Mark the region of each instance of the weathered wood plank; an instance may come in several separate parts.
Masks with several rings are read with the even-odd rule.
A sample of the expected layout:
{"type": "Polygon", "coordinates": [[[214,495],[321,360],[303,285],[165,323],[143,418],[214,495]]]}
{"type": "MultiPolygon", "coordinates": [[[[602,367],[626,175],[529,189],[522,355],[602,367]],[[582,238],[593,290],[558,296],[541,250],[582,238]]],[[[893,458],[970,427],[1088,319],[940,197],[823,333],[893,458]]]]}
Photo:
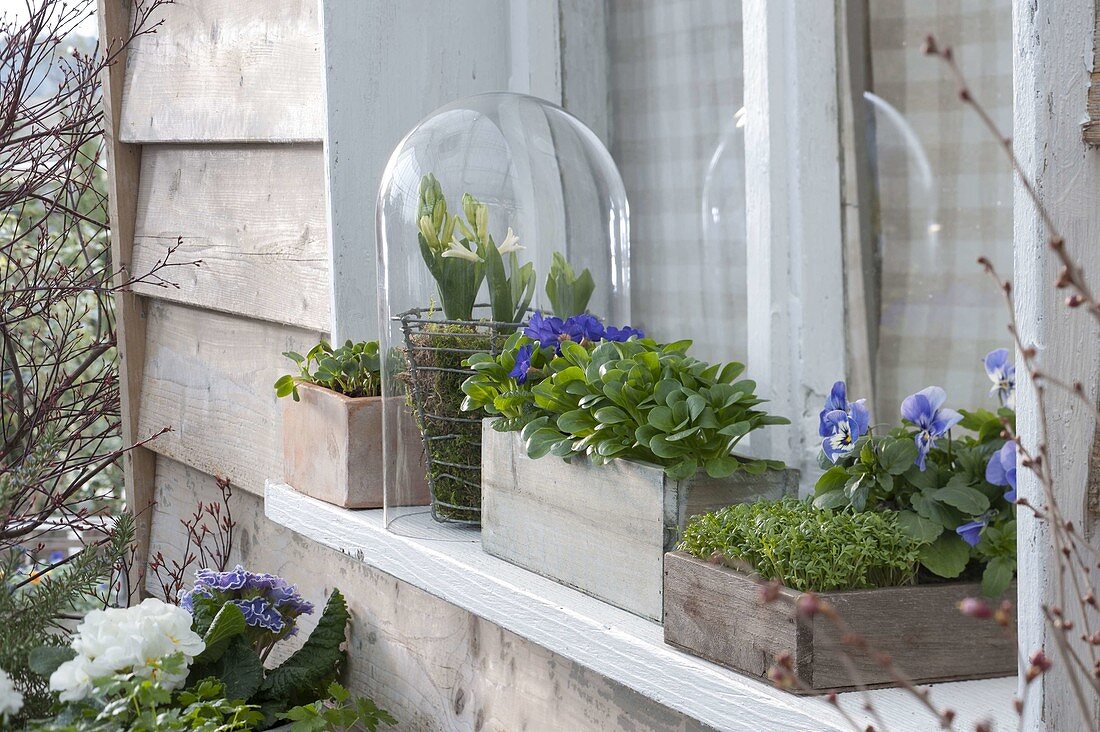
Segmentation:
{"type": "Polygon", "coordinates": [[[202,260],[201,266],[177,266],[164,274],[176,287],[139,284],[133,289],[144,295],[327,332],[330,327],[330,284],[325,199],[324,157],[320,144],[288,145],[214,146],[147,145],[143,148],[134,245],[134,264],[138,272],[155,265],[178,240],[182,240],[171,261],[183,263],[202,260]]]}
{"type": "MultiPolygon", "coordinates": [[[[476,730],[630,730],[634,732],[694,731],[715,729],[601,668],[575,661],[447,599],[356,557],[353,550],[341,552],[265,518],[262,499],[244,494],[233,497],[231,507],[238,524],[232,560],[258,572],[274,572],[294,582],[307,599],[319,605],[335,586],[345,594],[352,614],[346,682],[355,693],[369,695],[399,719],[399,730],[469,732],[476,730]]],[[[170,558],[178,556],[185,542],[178,518],[192,513],[198,501],[216,501],[219,494],[212,478],[162,456],[157,464],[157,501],[154,520],[154,546],[170,558]]],[[[810,718],[774,693],[779,710],[747,710],[745,720],[759,725],[772,718],[792,729],[806,729],[810,718]]],[[[710,682],[706,694],[714,705],[743,707],[760,701],[760,695],[749,692],[730,693],[726,685],[710,682]]],[[[380,513],[342,510],[328,505],[313,511],[317,503],[305,498],[294,514],[312,513],[323,523],[333,525],[331,510],[354,517],[380,513]]],[[[407,551],[380,525],[371,535],[382,542],[382,549],[365,553],[372,559],[407,551]]],[[[281,662],[308,634],[304,632],[273,650],[271,661],[281,662]]],[[[416,552],[405,565],[424,567],[429,556],[416,552]]],[[[316,623],[317,613],[300,619],[306,632],[316,623]]],[[[660,674],[658,683],[674,681],[678,663],[675,669],[660,674]]],[[[464,578],[473,590],[485,582],[464,578]]],[[[449,558],[433,557],[448,567],[454,564],[449,558]]],[[[356,527],[347,537],[362,536],[363,530],[356,527]]],[[[639,670],[652,677],[652,671],[639,665],[639,670]]],[[[842,729],[831,724],[816,729],[842,729]]]]}
{"type": "Polygon", "coordinates": [[[321,141],[324,132],[321,37],[317,0],[178,0],[164,10],[165,21],[155,34],[142,37],[133,48],[126,72],[121,134],[125,142],[321,141]]]}
{"type": "Polygon", "coordinates": [[[797,492],[797,476],[789,472],[756,476],[736,475],[718,482],[703,475],[688,481],[669,481],[660,467],[621,460],[600,467],[578,459],[569,464],[550,456],[535,461],[526,456],[519,433],[499,433],[485,421],[482,442],[482,544],[487,552],[650,619],[661,620],[664,553],[675,545],[688,517],[734,503],[779,497],[797,492]]]}
{"type": "Polygon", "coordinates": [[[759,587],[751,583],[724,582],[723,567],[693,560],[682,552],[671,552],[665,558],[663,621],[665,641],[686,651],[759,678],[766,678],[778,652],[787,650],[798,662],[798,674],[808,678],[810,672],[808,635],[793,616],[795,593],[781,588],[779,598],[773,603],[761,603],[759,587]]]}
{"type": "Polygon", "coordinates": [[[280,354],[289,350],[305,352],[320,339],[318,333],[148,299],[146,354],[139,424],[140,435],[152,434],[167,426],[173,429],[151,445],[158,452],[212,475],[224,475],[246,491],[260,493],[266,479],[282,475],[281,412],[272,385],[290,363],[280,354]]]}
{"type": "MultiPolygon", "coordinates": [[[[814,691],[894,685],[892,673],[850,644],[844,644],[842,630],[822,614],[809,618],[797,618],[795,611],[801,593],[782,587],[775,603],[762,603],[758,584],[748,576],[677,551],[666,556],[664,625],[666,642],[725,666],[766,679],[779,653],[791,653],[800,680],[814,691]]],[[[861,635],[874,652],[887,654],[904,674],[917,683],[1013,675],[1017,667],[1015,637],[992,622],[964,616],[956,609],[959,600],[980,595],[978,583],[947,583],[943,584],[822,593],[821,597],[835,608],[845,625],[861,635]]]]}
{"type": "MultiPolygon", "coordinates": [[[[132,263],[137,198],[142,152],[140,146],[120,142],[120,111],[122,104],[123,77],[128,54],[122,53],[115,64],[106,71],[103,80],[105,145],[107,152],[108,212],[111,224],[111,259],[118,266],[114,284],[121,285],[127,280],[126,268],[132,263]]],[[[121,431],[124,444],[133,445],[138,439],[138,420],[146,333],[144,317],[139,299],[132,291],[120,291],[115,296],[115,324],[119,360],[121,431]]],[[[154,454],[144,447],[138,447],[127,453],[123,460],[126,505],[135,517],[135,568],[143,568],[148,554],[151,527],[148,509],[153,500],[154,454]]],[[[98,0],[99,33],[101,42],[108,47],[127,35],[130,24],[130,0],[98,0]]],[[[141,588],[140,569],[135,569],[129,580],[132,587],[141,588]]]]}

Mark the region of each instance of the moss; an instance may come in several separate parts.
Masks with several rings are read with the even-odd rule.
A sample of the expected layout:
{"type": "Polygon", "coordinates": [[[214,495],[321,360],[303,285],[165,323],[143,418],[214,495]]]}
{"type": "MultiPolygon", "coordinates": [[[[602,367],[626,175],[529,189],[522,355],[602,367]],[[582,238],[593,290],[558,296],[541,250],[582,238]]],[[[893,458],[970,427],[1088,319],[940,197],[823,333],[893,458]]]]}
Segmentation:
{"type": "Polygon", "coordinates": [[[432,491],[435,513],[441,520],[480,521],[481,491],[481,422],[460,409],[464,396],[460,385],[472,372],[461,365],[472,350],[487,351],[505,340],[476,325],[429,324],[409,338],[409,356],[410,362],[409,385],[417,411],[418,425],[427,440],[428,463],[427,472],[432,491]]]}

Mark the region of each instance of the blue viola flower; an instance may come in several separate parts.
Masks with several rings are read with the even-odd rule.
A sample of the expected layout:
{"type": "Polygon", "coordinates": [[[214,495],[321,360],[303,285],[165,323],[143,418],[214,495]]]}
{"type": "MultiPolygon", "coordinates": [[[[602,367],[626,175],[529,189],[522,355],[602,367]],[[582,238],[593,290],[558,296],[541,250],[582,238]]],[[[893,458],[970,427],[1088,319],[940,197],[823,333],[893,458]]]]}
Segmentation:
{"type": "Polygon", "coordinates": [[[1015,369],[1009,358],[1009,351],[1003,348],[994,350],[987,354],[984,359],[985,370],[993,385],[990,391],[991,396],[996,395],[1004,407],[1014,408],[1015,390],[1015,369]]]}
{"type": "Polygon", "coordinates": [[[941,387],[931,386],[905,398],[901,406],[901,416],[917,427],[918,431],[914,437],[918,450],[918,455],[915,463],[921,471],[925,471],[927,454],[936,445],[936,439],[942,436],[963,418],[956,410],[942,408],[943,404],[946,400],[946,393],[941,387]]]}
{"type": "Polygon", "coordinates": [[[514,367],[509,374],[510,377],[515,379],[520,384],[524,384],[527,380],[530,369],[533,352],[533,344],[525,344],[518,349],[516,353],[514,367]]]}
{"type": "Polygon", "coordinates": [[[822,417],[823,426],[830,432],[822,441],[822,449],[828,459],[833,463],[853,450],[856,440],[867,432],[869,427],[869,412],[861,401],[849,405],[851,411],[845,411],[838,409],[832,410],[822,417]]]}
{"type": "Polygon", "coordinates": [[[597,317],[587,313],[583,313],[569,318],[563,323],[563,329],[569,340],[579,343],[586,341],[594,343],[602,340],[605,334],[604,327],[597,317]]]}
{"type": "Polygon", "coordinates": [[[990,484],[998,486],[1006,486],[1010,489],[1004,493],[1004,499],[1011,503],[1015,503],[1017,496],[1017,481],[1016,477],[1017,463],[1017,450],[1015,441],[1008,441],[995,453],[991,457],[986,467],[985,478],[990,484]]]}
{"type": "Polygon", "coordinates": [[[628,326],[624,326],[620,329],[613,326],[605,328],[604,335],[604,340],[616,342],[624,342],[633,337],[640,339],[645,338],[644,331],[628,326]]]}
{"type": "Polygon", "coordinates": [[[979,519],[963,524],[956,528],[956,533],[971,547],[975,546],[979,543],[981,533],[989,521],[984,517],[980,517],[979,519]]]}
{"type": "Polygon", "coordinates": [[[558,349],[564,331],[564,324],[561,319],[553,316],[544,316],[540,311],[536,311],[531,317],[524,333],[530,339],[538,342],[541,347],[558,349]]]}
{"type": "Polygon", "coordinates": [[[864,399],[849,403],[846,397],[846,385],[844,381],[837,381],[833,386],[823,408],[819,414],[819,436],[828,437],[835,433],[831,423],[827,423],[826,417],[830,412],[838,410],[847,413],[852,413],[854,407],[858,404],[862,417],[864,426],[861,432],[855,436],[857,437],[866,432],[870,414],[866,408],[864,399]]]}

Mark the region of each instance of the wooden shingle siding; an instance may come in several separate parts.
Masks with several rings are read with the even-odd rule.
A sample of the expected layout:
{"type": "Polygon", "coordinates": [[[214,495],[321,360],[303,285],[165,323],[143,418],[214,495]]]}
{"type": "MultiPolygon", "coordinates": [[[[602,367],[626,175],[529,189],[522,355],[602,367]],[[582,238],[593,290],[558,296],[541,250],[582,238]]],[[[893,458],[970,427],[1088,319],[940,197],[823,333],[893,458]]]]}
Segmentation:
{"type": "Polygon", "coordinates": [[[262,494],[265,479],[282,475],[281,412],[272,384],[290,364],[281,354],[289,350],[303,352],[316,343],[320,333],[154,300],[146,300],[146,358],[141,390],[139,433],[145,437],[169,426],[172,430],[151,443],[151,449],[211,475],[224,475],[245,491],[262,494]]]}
{"type": "Polygon", "coordinates": [[[202,260],[201,266],[176,266],[163,275],[178,287],[162,287],[151,283],[136,285],[135,290],[144,295],[322,331],[329,331],[330,287],[324,192],[324,162],[320,144],[275,145],[145,145],[143,149],[133,256],[134,272],[145,272],[165,255],[166,248],[180,239],[181,245],[170,261],[182,263],[202,260]]]}
{"type": "Polygon", "coordinates": [[[124,142],[226,142],[321,141],[324,130],[321,71],[321,35],[317,0],[179,0],[159,11],[164,21],[155,34],[140,37],[131,49],[125,77],[120,134],[124,142]]]}

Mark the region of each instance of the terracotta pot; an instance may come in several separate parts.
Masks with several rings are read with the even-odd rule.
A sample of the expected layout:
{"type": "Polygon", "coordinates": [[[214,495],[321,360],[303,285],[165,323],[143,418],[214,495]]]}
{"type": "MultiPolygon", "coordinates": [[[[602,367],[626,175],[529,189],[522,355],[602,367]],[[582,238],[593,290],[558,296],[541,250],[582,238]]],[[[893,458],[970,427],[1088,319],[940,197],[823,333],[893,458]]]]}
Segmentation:
{"type": "MultiPolygon", "coordinates": [[[[352,398],[312,384],[298,384],[299,400],[283,399],[283,441],[284,481],[305,495],[348,508],[378,508],[383,506],[383,448],[382,441],[383,399],[379,397],[352,398]]],[[[413,497],[408,505],[427,505],[430,501],[423,464],[422,451],[410,451],[409,465],[404,473],[411,476],[414,483],[405,494],[413,497]]],[[[405,445],[420,444],[419,432],[411,414],[402,408],[401,428],[405,445]]]]}

